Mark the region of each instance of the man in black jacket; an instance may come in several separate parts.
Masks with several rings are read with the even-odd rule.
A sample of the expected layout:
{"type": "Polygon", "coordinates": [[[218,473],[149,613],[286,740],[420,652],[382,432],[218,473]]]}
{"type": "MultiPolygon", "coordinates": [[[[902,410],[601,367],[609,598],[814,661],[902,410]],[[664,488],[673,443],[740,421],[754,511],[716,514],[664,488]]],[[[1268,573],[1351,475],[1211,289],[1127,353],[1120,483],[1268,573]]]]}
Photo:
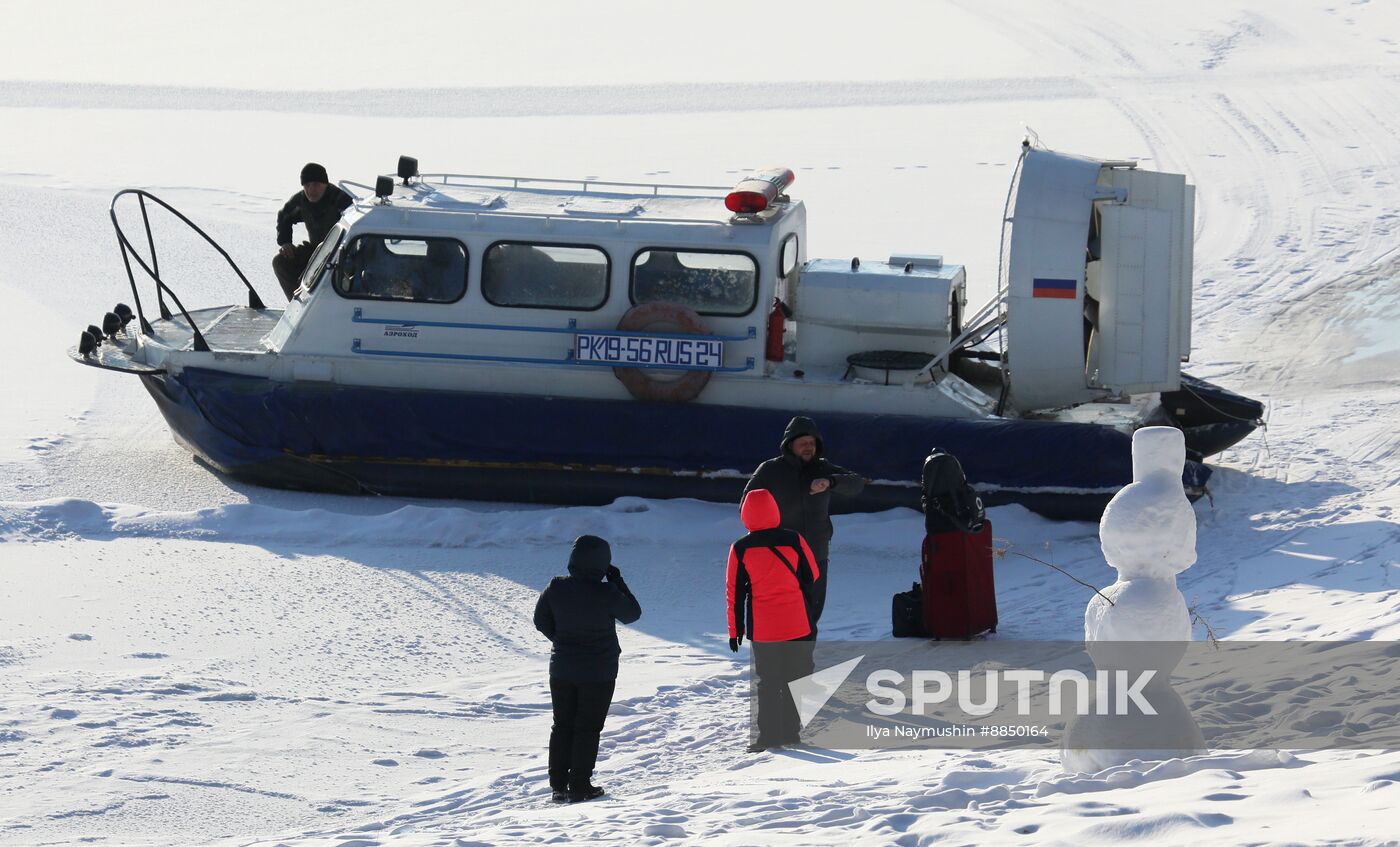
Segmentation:
{"type": "Polygon", "coordinates": [[[619,569],[611,564],[609,544],[602,538],[586,535],[576,538],[569,558],[568,577],[555,577],[540,596],[534,614],[534,624],[553,644],[550,662],[550,688],[553,706],[553,721],[549,749],[549,778],[555,802],[575,802],[599,797],[605,792],[591,783],[601,733],[615,688],[620,650],[614,621],[630,624],[641,618],[641,606],[624,582],[619,569]]]}
{"type": "Polygon", "coordinates": [[[816,425],[811,418],[796,416],[789,422],[780,444],[780,455],[759,465],[744,489],[744,496],[754,489],[766,489],[771,492],[779,507],[782,528],[797,531],[808,542],[817,561],[818,576],[812,588],[810,615],[814,628],[823,612],[827,588],[829,544],[834,531],[828,512],[832,494],[848,497],[858,495],[866,485],[864,478],[826,460],[823,456],[823,441],[816,425]]]}
{"type": "Polygon", "coordinates": [[[299,286],[300,277],[314,252],[340,217],[343,211],[353,203],[352,197],[338,187],[329,185],[329,179],[326,169],[318,163],[307,163],[301,171],[302,190],[291,197],[278,214],[276,227],[279,252],[273,260],[273,269],[286,296],[290,300],[299,286]],[[304,223],[309,239],[298,245],[293,244],[292,227],[297,222],[304,223]]]}

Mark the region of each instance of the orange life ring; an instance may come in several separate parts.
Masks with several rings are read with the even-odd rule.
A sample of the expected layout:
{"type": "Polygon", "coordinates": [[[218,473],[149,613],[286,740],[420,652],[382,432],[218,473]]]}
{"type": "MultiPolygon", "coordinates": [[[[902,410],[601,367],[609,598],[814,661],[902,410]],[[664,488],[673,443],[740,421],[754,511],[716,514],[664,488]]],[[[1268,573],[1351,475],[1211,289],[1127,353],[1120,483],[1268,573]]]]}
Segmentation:
{"type": "MultiPolygon", "coordinates": [[[[635,399],[646,401],[677,403],[688,402],[696,398],[706,386],[712,375],[711,371],[672,371],[653,369],[614,367],[613,372],[635,399]]],[[[678,304],[662,302],[652,302],[635,306],[624,315],[617,326],[618,331],[676,333],[708,335],[709,331],[694,310],[678,304]]]]}

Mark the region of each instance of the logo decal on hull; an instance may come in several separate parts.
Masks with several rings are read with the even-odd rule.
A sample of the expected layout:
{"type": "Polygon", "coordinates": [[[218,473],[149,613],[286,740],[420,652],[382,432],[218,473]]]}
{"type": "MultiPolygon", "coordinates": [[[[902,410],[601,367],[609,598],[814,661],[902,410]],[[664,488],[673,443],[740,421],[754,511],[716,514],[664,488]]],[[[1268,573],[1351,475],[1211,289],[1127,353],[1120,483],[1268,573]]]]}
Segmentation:
{"type": "Polygon", "coordinates": [[[384,337],[408,338],[417,339],[419,334],[419,329],[414,325],[405,324],[403,325],[385,325],[383,332],[384,337]]]}

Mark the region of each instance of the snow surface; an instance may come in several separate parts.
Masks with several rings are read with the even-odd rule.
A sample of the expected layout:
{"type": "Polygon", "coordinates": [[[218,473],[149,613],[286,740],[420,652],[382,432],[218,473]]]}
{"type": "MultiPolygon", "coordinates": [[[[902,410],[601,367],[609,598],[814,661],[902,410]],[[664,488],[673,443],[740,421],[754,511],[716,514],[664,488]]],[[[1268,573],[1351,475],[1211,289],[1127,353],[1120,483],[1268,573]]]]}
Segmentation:
{"type": "MultiPolygon", "coordinates": [[[[801,750],[744,755],[746,667],[723,646],[722,560],[740,529],[735,508],[685,501],[624,500],[598,509],[340,498],[252,488],[214,476],[174,444],[137,380],[73,366],[63,354],[83,327],[128,294],[106,214],[114,189],[151,188],[205,226],[271,296],[272,219],[303,161],[324,161],[334,178],[365,180],[408,152],[430,170],[725,184],[752,166],[787,164],[808,207],[811,257],[933,252],[967,266],[974,302],[993,289],[1001,208],[1024,125],[1051,147],[1186,173],[1198,187],[1193,373],[1267,402],[1269,428],[1214,460],[1213,501],[1196,503],[1199,561],[1178,580],[1188,603],[1221,639],[1400,639],[1399,295],[1400,5],[1374,0],[1137,3],[1025,2],[659,3],[196,3],[9,3],[0,69],[0,316],[0,843],[375,845],[761,843],[1397,843],[1400,752],[1228,752],[1065,775],[1054,751],[983,754],[801,750]],[[584,531],[608,537],[646,612],[622,637],[625,658],[599,769],[610,798],[574,808],[549,805],[544,783],[546,645],[527,622],[534,598],[584,531]]],[[[1088,589],[1016,553],[1047,559],[1097,587],[1114,582],[1091,523],[1051,523],[1012,506],[994,510],[1002,639],[1079,638],[1088,589]]],[[[837,518],[828,636],[888,638],[888,597],[914,579],[922,523],[912,511],[837,518]]],[[[160,225],[162,263],[191,307],[232,301],[237,285],[187,233],[160,225]]]]}

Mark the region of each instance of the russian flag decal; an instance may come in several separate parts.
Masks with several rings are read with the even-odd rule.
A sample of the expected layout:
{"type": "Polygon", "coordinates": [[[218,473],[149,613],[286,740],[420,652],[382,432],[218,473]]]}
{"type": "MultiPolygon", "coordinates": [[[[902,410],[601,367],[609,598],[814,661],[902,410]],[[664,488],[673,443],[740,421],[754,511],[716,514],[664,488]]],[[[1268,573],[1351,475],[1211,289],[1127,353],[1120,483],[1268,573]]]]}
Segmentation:
{"type": "Polygon", "coordinates": [[[1077,281],[1072,279],[1057,279],[1033,278],[1033,298],[1076,299],[1077,293],[1077,281]]]}

